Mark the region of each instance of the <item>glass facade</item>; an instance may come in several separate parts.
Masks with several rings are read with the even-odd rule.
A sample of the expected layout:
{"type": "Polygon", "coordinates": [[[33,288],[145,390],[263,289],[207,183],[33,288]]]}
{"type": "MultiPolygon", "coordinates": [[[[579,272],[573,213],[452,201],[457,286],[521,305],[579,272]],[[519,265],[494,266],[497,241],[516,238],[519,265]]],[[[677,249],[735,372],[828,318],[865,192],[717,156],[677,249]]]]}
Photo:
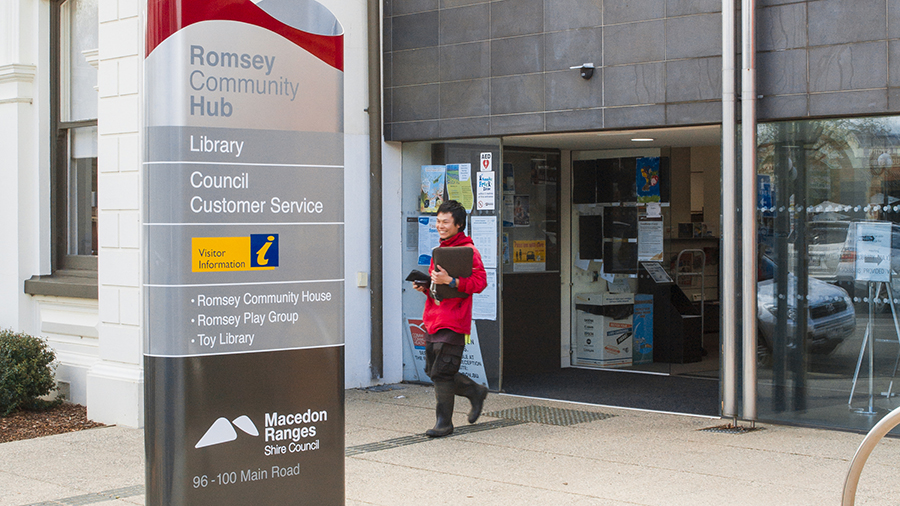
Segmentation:
{"type": "Polygon", "coordinates": [[[759,419],[854,429],[869,429],[887,412],[900,404],[896,391],[900,388],[900,381],[895,382],[900,351],[900,222],[900,117],[798,121],[762,124],[758,130],[758,352],[758,405],[759,419]]]}

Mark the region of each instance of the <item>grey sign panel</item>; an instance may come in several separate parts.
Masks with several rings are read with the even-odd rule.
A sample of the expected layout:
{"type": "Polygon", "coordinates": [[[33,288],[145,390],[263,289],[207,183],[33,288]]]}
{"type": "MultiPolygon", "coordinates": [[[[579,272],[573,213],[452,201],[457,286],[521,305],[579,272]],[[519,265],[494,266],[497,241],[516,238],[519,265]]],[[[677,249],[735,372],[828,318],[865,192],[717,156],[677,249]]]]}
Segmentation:
{"type": "Polygon", "coordinates": [[[155,340],[149,344],[146,354],[157,356],[193,356],[207,354],[253,353],[283,349],[339,345],[343,343],[343,281],[213,286],[150,287],[148,293],[149,317],[160,323],[155,330],[170,338],[155,340]],[[194,310],[184,311],[185,300],[194,310]]]}
{"type": "Polygon", "coordinates": [[[343,401],[344,320],[343,39],[336,17],[313,0],[238,0],[233,2],[160,0],[148,9],[147,38],[150,52],[145,61],[144,157],[143,173],[145,360],[145,395],[148,505],[302,504],[339,505],[344,503],[344,424],[343,401]],[[326,31],[322,33],[296,32],[298,26],[326,31]]]}
{"type": "Polygon", "coordinates": [[[343,166],[343,134],[338,132],[297,131],[202,127],[159,126],[148,128],[146,134],[148,152],[153,153],[153,162],[168,162],[172,161],[261,164],[309,164],[319,166],[343,166]]]}
{"type": "Polygon", "coordinates": [[[147,415],[145,429],[147,441],[156,443],[146,445],[148,496],[147,505],[245,505],[306,504],[324,506],[344,505],[344,447],[343,347],[253,354],[177,358],[145,357],[145,374],[164,380],[148,384],[145,395],[147,415]]]}
{"type": "Polygon", "coordinates": [[[270,225],[172,226],[149,226],[146,235],[153,246],[148,266],[147,285],[217,284],[264,282],[286,282],[343,279],[342,247],[343,239],[343,226],[334,224],[308,225],[274,224],[270,225]],[[256,256],[251,250],[250,239],[258,236],[274,237],[273,245],[278,247],[278,265],[264,270],[252,266],[256,256]],[[246,249],[235,250],[228,244],[246,240],[246,249]],[[217,256],[223,249],[227,255],[233,251],[247,255],[239,257],[217,256]],[[215,270],[220,265],[235,270],[215,270]]]}
{"type": "Polygon", "coordinates": [[[168,164],[151,164],[146,169],[148,190],[156,195],[146,211],[146,223],[151,224],[192,223],[332,223],[343,221],[343,195],[335,195],[334,189],[339,188],[343,180],[343,168],[313,166],[293,167],[278,165],[237,165],[172,163],[168,164]]]}

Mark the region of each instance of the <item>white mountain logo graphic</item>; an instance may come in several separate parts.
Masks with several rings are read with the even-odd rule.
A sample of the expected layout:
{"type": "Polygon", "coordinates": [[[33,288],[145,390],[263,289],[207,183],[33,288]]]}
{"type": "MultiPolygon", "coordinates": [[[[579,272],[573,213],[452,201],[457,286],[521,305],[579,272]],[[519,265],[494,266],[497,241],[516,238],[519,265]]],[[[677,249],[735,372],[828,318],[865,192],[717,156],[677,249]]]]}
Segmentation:
{"type": "Polygon", "coordinates": [[[247,415],[243,415],[230,422],[227,418],[222,417],[218,418],[205,433],[195,446],[195,448],[201,448],[233,441],[237,439],[237,433],[234,429],[235,426],[248,434],[255,437],[259,435],[258,429],[247,415]]]}

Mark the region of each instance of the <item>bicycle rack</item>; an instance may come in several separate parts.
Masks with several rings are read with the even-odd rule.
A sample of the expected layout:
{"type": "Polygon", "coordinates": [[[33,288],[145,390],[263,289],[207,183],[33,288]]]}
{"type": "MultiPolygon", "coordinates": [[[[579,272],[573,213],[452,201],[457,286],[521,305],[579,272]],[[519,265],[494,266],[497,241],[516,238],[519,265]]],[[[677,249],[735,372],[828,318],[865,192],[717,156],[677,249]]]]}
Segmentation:
{"type": "Polygon", "coordinates": [[[866,461],[874,449],[883,437],[894,428],[900,424],[900,408],[896,408],[889,413],[876,424],[868,433],[860,445],[851,461],[844,485],[841,506],[854,506],[859,478],[866,461]]]}

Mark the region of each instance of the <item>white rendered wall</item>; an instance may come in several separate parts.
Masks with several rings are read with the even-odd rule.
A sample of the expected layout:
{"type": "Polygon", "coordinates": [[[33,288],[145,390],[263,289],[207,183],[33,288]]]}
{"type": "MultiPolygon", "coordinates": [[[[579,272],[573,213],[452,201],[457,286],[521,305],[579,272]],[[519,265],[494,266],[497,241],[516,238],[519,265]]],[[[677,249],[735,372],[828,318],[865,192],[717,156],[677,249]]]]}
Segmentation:
{"type": "Polygon", "coordinates": [[[90,369],[87,375],[88,416],[95,421],[137,427],[143,425],[142,320],[141,286],[142,266],[140,207],[141,198],[140,175],[141,152],[140,147],[140,90],[143,47],[141,11],[145,4],[136,0],[99,0],[99,64],[98,143],[99,245],[98,268],[99,360],[90,369]]]}
{"type": "Polygon", "coordinates": [[[81,404],[87,404],[87,372],[97,361],[99,345],[97,300],[90,300],[26,295],[23,282],[35,275],[51,275],[50,178],[49,28],[50,11],[48,2],[33,0],[14,0],[0,3],[0,154],[0,167],[3,177],[0,187],[0,235],[11,240],[0,241],[0,308],[0,327],[28,333],[46,338],[55,351],[58,362],[55,378],[70,385],[68,400],[81,404]]]}
{"type": "Polygon", "coordinates": [[[383,379],[373,379],[370,364],[371,340],[370,285],[357,287],[357,273],[363,273],[370,280],[369,227],[370,206],[368,114],[367,9],[367,0],[318,0],[334,13],[344,28],[344,47],[345,53],[344,76],[345,185],[345,242],[345,386],[349,388],[362,387],[384,383],[399,382],[402,378],[402,331],[399,314],[399,266],[393,266],[392,258],[399,258],[399,224],[386,218],[399,215],[399,199],[391,199],[392,192],[399,195],[399,164],[393,177],[387,163],[384,168],[382,210],[383,215],[384,261],[383,277],[384,281],[384,358],[383,379]],[[392,189],[392,178],[397,180],[392,189]],[[392,251],[392,240],[396,245],[392,251]]]}
{"type": "Polygon", "coordinates": [[[46,99],[47,87],[40,84],[47,79],[40,59],[40,35],[48,33],[40,23],[47,20],[49,11],[44,4],[28,0],[8,0],[0,4],[0,155],[0,172],[2,176],[0,187],[0,237],[6,238],[0,244],[0,323],[0,327],[36,334],[37,330],[33,316],[33,307],[29,296],[24,293],[24,281],[41,268],[41,236],[50,227],[42,227],[43,217],[49,225],[49,212],[41,213],[40,205],[42,197],[40,184],[42,172],[46,174],[49,163],[48,151],[42,150],[37,140],[46,129],[46,123],[41,121],[42,108],[38,106],[46,99]]]}

